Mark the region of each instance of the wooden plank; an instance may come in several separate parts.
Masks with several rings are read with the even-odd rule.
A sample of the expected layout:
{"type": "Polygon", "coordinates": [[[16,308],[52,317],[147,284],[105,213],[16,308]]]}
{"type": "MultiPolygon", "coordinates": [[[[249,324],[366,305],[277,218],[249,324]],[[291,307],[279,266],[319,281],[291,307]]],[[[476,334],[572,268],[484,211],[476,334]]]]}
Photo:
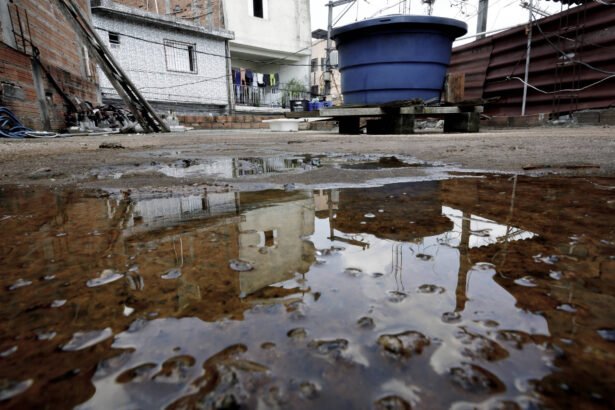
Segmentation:
{"type": "Polygon", "coordinates": [[[335,117],[370,116],[378,116],[386,114],[380,107],[369,107],[347,108],[341,107],[343,108],[336,108],[320,109],[320,116],[335,117]]]}
{"type": "Polygon", "coordinates": [[[320,116],[320,112],[318,111],[298,111],[294,112],[287,112],[283,115],[287,118],[315,118],[320,116]]]}
{"type": "Polygon", "coordinates": [[[435,115],[456,114],[466,112],[473,112],[482,113],[484,108],[483,106],[464,107],[454,106],[436,107],[414,106],[409,107],[403,107],[399,110],[401,114],[416,115],[435,115]]]}

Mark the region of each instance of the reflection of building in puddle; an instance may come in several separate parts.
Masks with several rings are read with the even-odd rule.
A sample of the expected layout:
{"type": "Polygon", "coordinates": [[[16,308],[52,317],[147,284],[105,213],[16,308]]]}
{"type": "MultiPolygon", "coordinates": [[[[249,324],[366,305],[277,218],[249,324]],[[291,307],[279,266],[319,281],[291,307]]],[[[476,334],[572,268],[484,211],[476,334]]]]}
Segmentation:
{"type": "Polygon", "coordinates": [[[267,286],[290,279],[297,273],[306,273],[309,269],[314,260],[314,249],[312,244],[303,238],[314,233],[314,199],[310,193],[294,194],[300,198],[294,200],[243,212],[239,226],[239,258],[249,262],[254,265],[254,270],[240,273],[240,287],[242,295],[249,295],[267,286]]]}
{"type": "Polygon", "coordinates": [[[199,176],[215,176],[228,179],[253,175],[263,175],[291,170],[300,167],[303,163],[303,159],[291,157],[271,157],[267,158],[236,158],[234,159],[226,158],[195,161],[183,160],[177,161],[170,165],[163,165],[157,170],[167,176],[177,178],[183,178],[199,176]]]}
{"type": "MultiPolygon", "coordinates": [[[[246,296],[270,285],[287,280],[297,273],[306,273],[314,259],[314,248],[305,238],[314,232],[314,202],[311,192],[287,193],[280,191],[269,195],[261,193],[218,193],[196,196],[147,199],[132,201],[125,226],[124,234],[141,247],[156,249],[156,255],[164,249],[168,255],[159,258],[167,260],[167,268],[180,269],[187,265],[183,272],[190,272],[189,266],[207,263],[208,256],[194,251],[200,247],[196,242],[209,242],[210,226],[222,223],[238,234],[235,243],[229,243],[227,249],[236,249],[235,253],[229,255],[226,261],[236,258],[247,261],[255,268],[251,271],[239,273],[239,288],[236,294],[246,296]],[[225,216],[238,215],[238,217],[218,219],[225,216]]],[[[194,275],[184,274],[181,280],[182,286],[178,287],[180,305],[185,306],[192,299],[201,297],[194,275]]]]}
{"type": "Polygon", "coordinates": [[[135,200],[131,203],[132,217],[128,221],[126,228],[134,228],[143,225],[146,230],[156,226],[172,224],[186,220],[207,218],[237,213],[238,207],[237,193],[214,193],[200,196],[195,195],[182,197],[152,198],[151,199],[135,200]]]}
{"type": "Polygon", "coordinates": [[[329,209],[336,210],[338,209],[339,201],[339,190],[335,189],[331,190],[319,190],[314,192],[314,199],[315,209],[316,213],[323,212],[327,212],[323,216],[328,216],[329,209]]]}

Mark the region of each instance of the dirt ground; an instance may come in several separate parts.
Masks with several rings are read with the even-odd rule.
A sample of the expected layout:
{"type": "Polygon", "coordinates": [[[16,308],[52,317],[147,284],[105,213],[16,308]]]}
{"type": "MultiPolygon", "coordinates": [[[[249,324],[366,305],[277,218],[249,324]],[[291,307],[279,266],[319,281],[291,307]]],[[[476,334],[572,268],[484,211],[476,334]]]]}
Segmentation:
{"type": "Polygon", "coordinates": [[[325,186],[329,184],[360,184],[376,180],[417,178],[454,171],[483,171],[534,174],[615,175],[615,129],[599,127],[566,127],[484,131],[477,134],[425,134],[389,136],[361,135],[357,136],[341,135],[331,132],[276,133],[256,130],[194,131],[167,134],[90,136],[55,139],[0,140],[0,184],[39,184],[56,186],[109,187],[123,188],[192,185],[229,185],[239,190],[257,189],[261,186],[280,187],[289,184],[308,186],[325,186]],[[171,178],[158,172],[153,165],[171,164],[175,161],[205,161],[216,158],[251,158],[301,156],[306,155],[319,156],[325,164],[327,158],[344,158],[342,162],[356,160],[353,155],[366,160],[366,156],[409,156],[425,162],[424,167],[348,170],[336,164],[319,167],[305,167],[299,172],[271,173],[244,179],[204,174],[171,178]],[[101,148],[101,144],[109,144],[117,148],[101,148]]]}

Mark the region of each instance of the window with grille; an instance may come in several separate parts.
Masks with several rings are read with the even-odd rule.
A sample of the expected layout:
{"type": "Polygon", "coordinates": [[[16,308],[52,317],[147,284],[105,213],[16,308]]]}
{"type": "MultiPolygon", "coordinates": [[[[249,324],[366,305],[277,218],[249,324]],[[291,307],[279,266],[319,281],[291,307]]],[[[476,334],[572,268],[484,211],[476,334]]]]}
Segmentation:
{"type": "Polygon", "coordinates": [[[167,71],[191,73],[198,73],[196,49],[196,44],[192,44],[170,40],[164,40],[164,46],[167,71]]]}

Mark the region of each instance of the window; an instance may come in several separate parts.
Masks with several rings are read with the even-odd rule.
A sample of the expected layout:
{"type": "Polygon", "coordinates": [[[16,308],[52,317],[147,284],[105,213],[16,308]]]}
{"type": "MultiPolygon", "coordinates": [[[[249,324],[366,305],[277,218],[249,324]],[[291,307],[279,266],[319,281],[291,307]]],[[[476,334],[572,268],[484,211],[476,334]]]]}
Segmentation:
{"type": "Polygon", "coordinates": [[[318,65],[318,60],[317,58],[313,58],[311,61],[311,71],[312,73],[317,71],[318,65]]]}
{"type": "Polygon", "coordinates": [[[164,40],[165,59],[167,67],[167,71],[183,72],[196,74],[198,71],[196,49],[196,44],[185,43],[172,40],[164,40]]]}
{"type": "Polygon", "coordinates": [[[115,32],[108,32],[108,37],[111,48],[119,48],[120,44],[120,34],[115,32]]]}
{"type": "Polygon", "coordinates": [[[253,0],[253,13],[254,17],[264,18],[264,13],[263,0],[253,0]]]}

